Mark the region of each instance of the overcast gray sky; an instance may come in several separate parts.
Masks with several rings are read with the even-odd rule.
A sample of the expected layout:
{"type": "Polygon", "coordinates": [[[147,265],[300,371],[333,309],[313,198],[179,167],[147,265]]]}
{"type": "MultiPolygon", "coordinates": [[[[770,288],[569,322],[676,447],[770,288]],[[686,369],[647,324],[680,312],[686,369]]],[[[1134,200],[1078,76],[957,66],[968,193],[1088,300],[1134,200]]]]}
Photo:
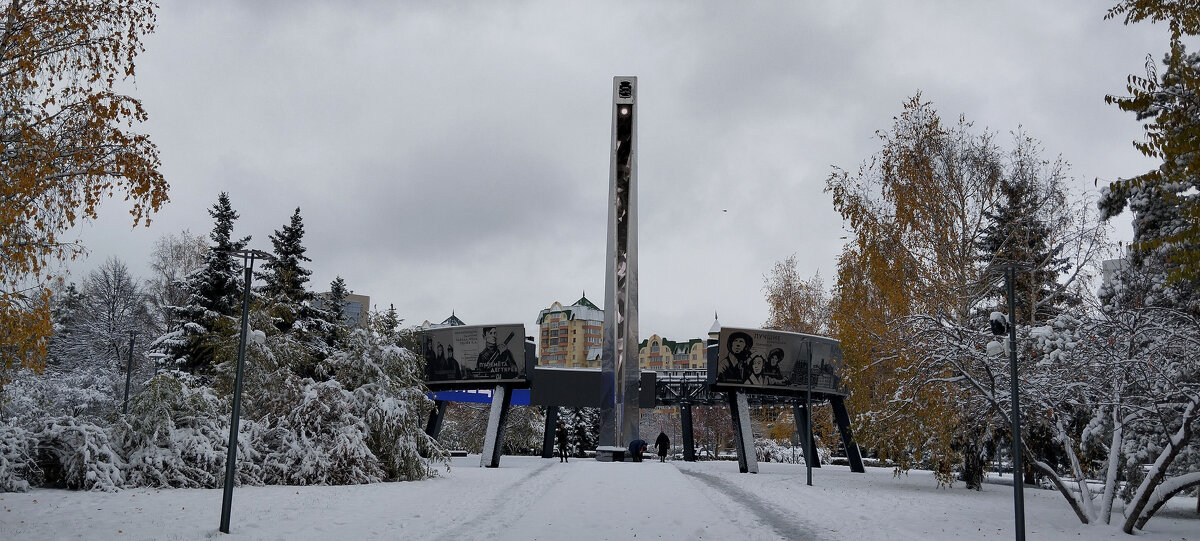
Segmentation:
{"type": "MultiPolygon", "coordinates": [[[[639,77],[640,334],[685,339],[706,334],[716,310],[725,326],[760,326],[767,318],[762,279],[775,262],[796,252],[805,277],[819,270],[830,284],[844,233],[823,186],[833,165],[854,169],[879,147],[874,131],[888,129],[905,99],[920,90],[948,121],[961,114],[1007,139],[1018,126],[1069,161],[1081,192],[1096,193],[1093,184],[1138,174],[1154,166],[1130,146],[1142,133],[1133,116],[1103,103],[1105,93],[1123,93],[1126,74],[1142,72],[1147,53],[1159,60],[1167,46],[1167,28],[1101,20],[1109,2],[988,1],[566,2],[161,0],[157,32],[147,39],[132,93],[143,100],[151,119],[142,127],[159,146],[172,200],[147,228],[130,229],[122,200],[105,203],[100,220],[78,231],[92,255],[74,266],[75,279],[110,255],[122,258],[143,275],[155,239],[185,229],[206,236],[213,224],[206,211],[225,190],[240,215],[234,234],[253,236],[251,247],[270,251],[268,236],[301,207],[314,289],[325,290],[336,274],[382,309],[393,303],[408,325],[456,314],[468,323],[524,322],[530,335],[539,309],[586,295],[602,305],[612,76],[639,77]]],[[[1127,217],[1114,224],[1119,238],[1129,238],[1127,217]]]]}

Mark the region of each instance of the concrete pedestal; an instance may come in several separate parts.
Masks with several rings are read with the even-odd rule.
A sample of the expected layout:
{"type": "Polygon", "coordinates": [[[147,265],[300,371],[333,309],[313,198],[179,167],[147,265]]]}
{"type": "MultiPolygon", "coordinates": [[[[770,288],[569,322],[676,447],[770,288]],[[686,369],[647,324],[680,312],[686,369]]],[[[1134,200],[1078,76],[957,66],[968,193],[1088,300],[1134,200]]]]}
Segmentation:
{"type": "Polygon", "coordinates": [[[614,446],[601,446],[596,449],[596,460],[602,462],[624,462],[627,451],[625,448],[614,446]]]}

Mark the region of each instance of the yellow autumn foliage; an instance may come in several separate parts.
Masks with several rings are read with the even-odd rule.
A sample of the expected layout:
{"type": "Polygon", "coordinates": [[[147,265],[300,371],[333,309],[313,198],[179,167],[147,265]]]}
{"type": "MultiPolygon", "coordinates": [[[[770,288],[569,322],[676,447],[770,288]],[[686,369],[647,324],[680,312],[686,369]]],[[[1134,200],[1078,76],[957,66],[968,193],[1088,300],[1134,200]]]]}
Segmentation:
{"type": "Polygon", "coordinates": [[[79,255],[84,247],[60,237],[80,221],[97,218],[97,207],[103,199],[120,195],[129,203],[134,225],[149,222],[149,216],[167,201],[167,184],[159,170],[158,151],[148,137],[131,129],[147,118],[140,101],[116,92],[116,84],[134,75],[134,58],[144,49],[140,38],[154,30],[156,4],[147,0],[10,0],[4,3],[3,32],[0,39],[0,195],[0,386],[7,371],[18,365],[40,368],[51,331],[46,283],[52,279],[52,265],[79,255]]]}
{"type": "Polygon", "coordinates": [[[919,94],[906,102],[891,131],[878,133],[882,148],[854,174],[837,168],[826,183],[836,208],[849,228],[847,244],[839,258],[832,318],[845,360],[844,381],[850,393],[846,404],[854,417],[855,435],[862,445],[905,469],[921,464],[934,468],[943,482],[950,481],[950,466],[957,460],[951,447],[956,431],[965,421],[963,391],[948,382],[953,376],[944,367],[931,362],[920,341],[910,334],[906,318],[919,313],[961,322],[969,316],[980,287],[975,242],[986,221],[984,213],[996,205],[1001,174],[1000,161],[988,135],[973,135],[965,119],[947,129],[929,103],[921,101],[919,94]]]}

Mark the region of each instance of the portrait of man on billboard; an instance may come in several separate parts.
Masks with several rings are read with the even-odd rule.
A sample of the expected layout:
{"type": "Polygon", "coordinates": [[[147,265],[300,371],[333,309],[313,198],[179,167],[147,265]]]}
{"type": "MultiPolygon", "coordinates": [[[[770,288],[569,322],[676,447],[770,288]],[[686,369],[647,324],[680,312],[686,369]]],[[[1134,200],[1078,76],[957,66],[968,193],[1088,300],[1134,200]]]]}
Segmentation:
{"type": "Polygon", "coordinates": [[[501,325],[449,326],[423,330],[421,334],[421,350],[426,363],[426,382],[441,387],[491,383],[498,381],[522,381],[525,377],[525,355],[524,326],[515,324],[501,325]]]}
{"type": "Polygon", "coordinates": [[[478,355],[476,365],[473,376],[479,378],[485,378],[508,379],[518,377],[518,366],[513,354],[509,348],[509,344],[516,335],[515,330],[509,333],[502,344],[497,342],[498,331],[496,326],[485,326],[482,331],[485,345],[478,355]]]}

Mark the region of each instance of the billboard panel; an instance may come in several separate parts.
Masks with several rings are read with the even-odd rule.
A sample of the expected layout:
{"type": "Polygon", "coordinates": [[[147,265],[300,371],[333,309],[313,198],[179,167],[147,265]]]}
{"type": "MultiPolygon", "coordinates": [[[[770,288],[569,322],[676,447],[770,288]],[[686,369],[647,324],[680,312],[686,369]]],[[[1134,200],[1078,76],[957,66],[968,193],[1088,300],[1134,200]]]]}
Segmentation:
{"type": "Polygon", "coordinates": [[[421,333],[421,349],[426,362],[426,384],[474,382],[488,383],[525,381],[527,367],[525,347],[524,328],[523,324],[503,324],[442,327],[426,330],[421,333]]]}
{"type": "Polygon", "coordinates": [[[812,391],[827,394],[846,395],[841,385],[842,356],[838,341],[830,338],[782,331],[723,327],[721,331],[716,356],[709,359],[708,380],[711,386],[718,388],[753,388],[786,390],[791,392],[804,391],[811,376],[812,391]]]}

